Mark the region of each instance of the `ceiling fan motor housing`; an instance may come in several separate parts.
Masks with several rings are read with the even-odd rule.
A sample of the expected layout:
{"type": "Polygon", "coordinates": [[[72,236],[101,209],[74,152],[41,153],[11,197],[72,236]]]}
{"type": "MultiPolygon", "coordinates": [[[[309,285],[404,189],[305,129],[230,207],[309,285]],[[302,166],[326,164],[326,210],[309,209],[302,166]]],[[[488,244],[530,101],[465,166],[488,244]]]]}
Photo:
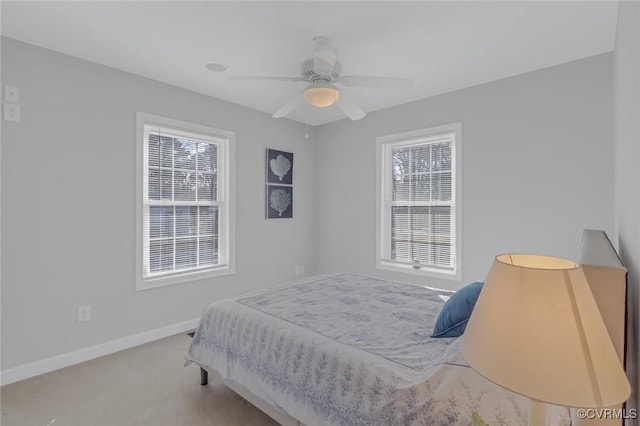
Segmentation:
{"type": "Polygon", "coordinates": [[[314,62],[313,58],[305,60],[302,64],[301,70],[302,76],[306,81],[313,82],[320,79],[331,82],[339,80],[341,73],[341,64],[339,61],[335,61],[333,68],[330,75],[323,75],[319,74],[315,71],[313,66],[314,62]]]}

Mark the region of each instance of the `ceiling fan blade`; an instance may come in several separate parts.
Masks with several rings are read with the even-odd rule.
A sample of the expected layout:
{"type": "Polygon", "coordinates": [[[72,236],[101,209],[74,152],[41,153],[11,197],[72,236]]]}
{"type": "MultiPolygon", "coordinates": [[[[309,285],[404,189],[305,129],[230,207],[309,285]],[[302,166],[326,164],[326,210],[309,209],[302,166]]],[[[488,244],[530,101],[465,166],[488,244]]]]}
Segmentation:
{"type": "Polygon", "coordinates": [[[366,114],[356,103],[348,99],[349,98],[345,99],[342,93],[339,98],[336,102],[336,104],[351,120],[355,121],[363,118],[366,114]]]}
{"type": "Polygon", "coordinates": [[[313,47],[313,69],[317,74],[330,76],[333,71],[337,58],[337,49],[329,44],[331,42],[327,37],[319,36],[314,38],[313,47]]]}
{"type": "Polygon", "coordinates": [[[382,88],[383,89],[403,89],[412,87],[413,83],[412,79],[406,78],[380,77],[362,76],[350,76],[342,76],[337,82],[342,84],[345,86],[356,87],[382,88]]]}
{"type": "Polygon", "coordinates": [[[233,76],[229,78],[232,80],[256,81],[291,81],[295,82],[300,81],[306,81],[302,78],[298,77],[280,77],[258,76],[233,76]]]}
{"type": "Polygon", "coordinates": [[[303,96],[299,93],[298,93],[289,100],[279,109],[271,116],[274,118],[281,118],[286,116],[290,113],[299,105],[303,102],[303,96]]]}

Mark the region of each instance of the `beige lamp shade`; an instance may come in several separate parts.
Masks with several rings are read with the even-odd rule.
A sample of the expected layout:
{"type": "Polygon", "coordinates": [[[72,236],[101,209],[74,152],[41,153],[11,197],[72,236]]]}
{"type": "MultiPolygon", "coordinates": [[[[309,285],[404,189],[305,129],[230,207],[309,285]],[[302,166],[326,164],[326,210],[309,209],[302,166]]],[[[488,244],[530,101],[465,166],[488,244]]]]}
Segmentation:
{"type": "Polygon", "coordinates": [[[328,84],[314,83],[306,88],[304,91],[304,97],[305,101],[314,106],[319,107],[326,107],[331,105],[339,99],[339,93],[336,88],[328,84]]]}
{"type": "Polygon", "coordinates": [[[496,257],[469,321],[461,343],[462,354],[474,370],[498,385],[533,399],[563,406],[593,408],[610,406],[625,401],[630,395],[630,386],[601,317],[582,268],[573,261],[546,256],[519,254],[507,254],[496,257]]]}

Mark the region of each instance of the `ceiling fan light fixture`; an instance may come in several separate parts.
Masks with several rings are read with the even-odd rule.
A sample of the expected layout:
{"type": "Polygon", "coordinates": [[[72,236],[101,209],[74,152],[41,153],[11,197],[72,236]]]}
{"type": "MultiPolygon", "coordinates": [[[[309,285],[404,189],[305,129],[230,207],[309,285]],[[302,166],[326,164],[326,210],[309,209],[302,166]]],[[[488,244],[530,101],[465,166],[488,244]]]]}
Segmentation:
{"type": "Polygon", "coordinates": [[[330,85],[318,84],[313,84],[304,89],[304,98],[306,102],[314,106],[322,108],[327,107],[335,103],[339,98],[339,91],[334,87],[330,85]]]}

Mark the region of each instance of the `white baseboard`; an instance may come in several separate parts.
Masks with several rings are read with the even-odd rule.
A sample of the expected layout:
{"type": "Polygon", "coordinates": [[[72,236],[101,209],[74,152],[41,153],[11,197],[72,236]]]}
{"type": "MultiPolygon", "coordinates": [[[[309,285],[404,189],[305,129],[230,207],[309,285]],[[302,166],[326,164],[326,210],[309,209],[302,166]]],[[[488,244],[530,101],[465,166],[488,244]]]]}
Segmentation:
{"type": "Polygon", "coordinates": [[[199,318],[196,318],[145,332],[122,338],[64,354],[63,354],[0,371],[0,385],[5,385],[62,368],[76,364],[126,349],[184,332],[195,328],[198,324],[199,318]]]}

